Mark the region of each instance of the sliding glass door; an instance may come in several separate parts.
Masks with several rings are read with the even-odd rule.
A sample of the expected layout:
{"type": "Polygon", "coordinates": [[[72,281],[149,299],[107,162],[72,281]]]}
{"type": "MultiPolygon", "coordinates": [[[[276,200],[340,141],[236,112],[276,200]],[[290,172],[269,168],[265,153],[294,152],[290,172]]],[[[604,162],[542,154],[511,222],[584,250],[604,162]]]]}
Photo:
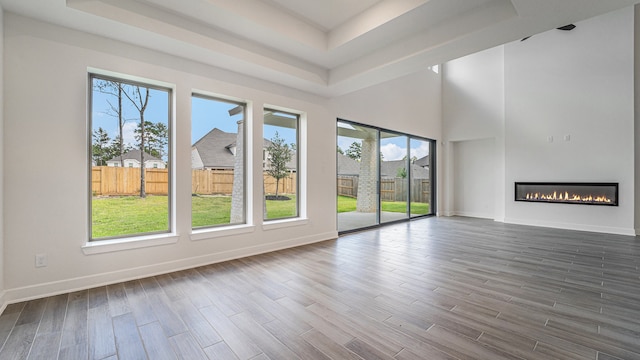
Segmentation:
{"type": "Polygon", "coordinates": [[[433,188],[431,179],[435,178],[432,174],[433,167],[431,165],[431,148],[434,144],[434,141],[415,138],[411,138],[409,142],[411,155],[410,162],[411,175],[410,176],[410,192],[411,196],[410,207],[410,217],[416,217],[433,214],[432,207],[432,200],[433,188]]]}
{"type": "Polygon", "coordinates": [[[435,141],[410,135],[377,128],[344,120],[337,120],[337,204],[338,232],[344,232],[435,214],[432,198],[434,186],[434,168],[432,159],[435,141]]]}
{"type": "Polygon", "coordinates": [[[409,159],[407,151],[408,147],[408,137],[404,135],[388,132],[380,131],[380,194],[381,206],[380,219],[381,223],[391,222],[408,218],[409,210],[408,196],[409,196],[408,177],[409,171],[409,159]]]}
{"type": "Polygon", "coordinates": [[[379,203],[378,194],[378,131],[371,128],[343,122],[338,122],[338,151],[337,155],[338,167],[338,231],[346,231],[373,226],[379,223],[378,207],[379,203]]]}

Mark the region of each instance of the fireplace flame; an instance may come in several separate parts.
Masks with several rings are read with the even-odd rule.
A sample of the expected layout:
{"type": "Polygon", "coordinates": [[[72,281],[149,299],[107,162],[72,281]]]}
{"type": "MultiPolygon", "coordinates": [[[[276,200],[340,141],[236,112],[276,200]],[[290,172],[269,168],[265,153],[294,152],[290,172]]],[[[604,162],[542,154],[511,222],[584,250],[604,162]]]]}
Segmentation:
{"type": "Polygon", "coordinates": [[[613,201],[611,199],[605,196],[583,195],[573,194],[571,195],[567,192],[559,192],[555,191],[552,193],[547,194],[541,193],[527,193],[525,197],[527,201],[528,200],[555,201],[575,202],[606,203],[610,203],[613,201]]]}

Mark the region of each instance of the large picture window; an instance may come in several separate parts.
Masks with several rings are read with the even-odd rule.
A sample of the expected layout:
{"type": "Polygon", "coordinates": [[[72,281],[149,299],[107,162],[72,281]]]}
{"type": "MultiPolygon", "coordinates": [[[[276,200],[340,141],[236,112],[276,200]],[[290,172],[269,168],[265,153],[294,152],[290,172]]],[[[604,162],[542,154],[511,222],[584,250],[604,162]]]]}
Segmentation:
{"type": "Polygon", "coordinates": [[[97,240],[171,231],[171,175],[170,143],[171,123],[171,89],[143,83],[90,74],[90,97],[89,128],[91,172],[90,217],[90,240],[97,240]]]}
{"type": "Polygon", "coordinates": [[[299,217],[299,209],[298,190],[299,186],[298,179],[299,119],[299,115],[266,108],[264,114],[263,168],[264,206],[264,220],[270,220],[299,217]]]}
{"type": "Polygon", "coordinates": [[[245,105],[215,98],[194,94],[192,98],[191,170],[192,174],[192,228],[200,228],[224,225],[245,223],[245,143],[245,123],[244,119],[245,105]]]}

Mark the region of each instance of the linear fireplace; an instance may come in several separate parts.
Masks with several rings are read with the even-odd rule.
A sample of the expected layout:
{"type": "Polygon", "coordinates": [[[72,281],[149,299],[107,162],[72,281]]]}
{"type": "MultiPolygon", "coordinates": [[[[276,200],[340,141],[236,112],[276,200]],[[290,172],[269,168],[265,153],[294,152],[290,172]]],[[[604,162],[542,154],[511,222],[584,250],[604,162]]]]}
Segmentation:
{"type": "Polygon", "coordinates": [[[588,183],[576,182],[572,183],[564,182],[557,183],[547,182],[515,182],[515,201],[575,204],[595,205],[618,206],[618,183],[588,183]]]}

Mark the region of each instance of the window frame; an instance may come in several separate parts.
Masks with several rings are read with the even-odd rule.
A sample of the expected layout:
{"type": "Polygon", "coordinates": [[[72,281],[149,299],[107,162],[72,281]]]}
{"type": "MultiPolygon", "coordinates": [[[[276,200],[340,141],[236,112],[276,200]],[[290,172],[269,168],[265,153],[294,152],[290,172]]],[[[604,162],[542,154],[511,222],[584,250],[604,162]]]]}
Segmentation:
{"type": "MultiPolygon", "coordinates": [[[[264,159],[261,163],[261,170],[262,188],[264,192],[264,173],[265,165],[267,165],[269,156],[264,146],[264,126],[269,124],[264,124],[264,116],[266,112],[270,111],[295,117],[296,127],[296,135],[295,139],[296,143],[296,180],[295,184],[296,188],[296,215],[270,219],[265,219],[266,213],[262,213],[263,226],[263,230],[275,229],[292,225],[301,225],[307,223],[306,214],[306,201],[304,197],[306,197],[306,192],[302,185],[306,175],[303,171],[307,170],[302,168],[304,163],[302,160],[306,153],[306,144],[302,144],[301,140],[305,132],[305,127],[306,114],[302,112],[275,106],[265,104],[262,111],[263,121],[263,133],[262,146],[264,159]]],[[[266,210],[266,193],[262,195],[262,208],[266,210]]]]}
{"type": "MultiPolygon", "coordinates": [[[[234,233],[238,229],[250,225],[250,218],[249,205],[250,201],[248,188],[247,183],[250,178],[248,173],[251,169],[249,165],[249,151],[252,147],[248,144],[249,118],[249,111],[251,107],[249,102],[208,93],[204,91],[199,91],[193,90],[191,93],[191,104],[194,98],[232,104],[243,107],[243,169],[243,213],[243,222],[237,223],[229,223],[209,225],[193,227],[193,210],[191,202],[191,228],[192,240],[199,240],[203,238],[211,237],[211,232],[220,230],[233,229],[234,233]]],[[[191,116],[190,123],[192,129],[193,113],[193,106],[191,105],[191,116]]],[[[240,230],[241,233],[245,231],[240,230]]]]}
{"type": "MultiPolygon", "coordinates": [[[[370,129],[377,132],[377,141],[378,151],[380,151],[381,141],[380,136],[381,132],[399,135],[407,137],[407,156],[410,156],[411,142],[413,140],[423,141],[429,143],[429,165],[430,187],[429,213],[412,216],[410,215],[411,205],[411,182],[407,188],[408,194],[408,208],[409,214],[407,218],[394,221],[384,222],[380,221],[380,214],[382,210],[381,204],[382,202],[380,194],[381,166],[382,161],[378,154],[377,163],[378,169],[376,190],[378,197],[378,207],[376,217],[376,223],[374,224],[361,227],[338,231],[339,235],[355,232],[367,229],[377,228],[396,223],[410,221],[423,218],[436,216],[437,212],[437,153],[437,140],[400,131],[388,129],[373,125],[362,123],[341,118],[336,118],[336,141],[338,143],[340,135],[338,129],[341,123],[348,125],[363,127],[370,129]]],[[[407,175],[410,181],[413,177],[411,166],[408,166],[407,175]]],[[[339,175],[338,163],[336,159],[336,175],[339,175]]],[[[336,211],[336,223],[339,228],[338,214],[336,211]]],[[[336,196],[338,192],[336,188],[336,196]]]]}
{"type": "MultiPolygon", "coordinates": [[[[87,162],[88,168],[87,177],[88,181],[87,196],[88,209],[87,214],[87,240],[82,248],[84,254],[91,254],[115,251],[126,249],[160,245],[177,242],[175,209],[176,197],[174,161],[175,157],[175,108],[176,86],[170,83],[101,69],[87,68],[87,118],[86,122],[87,128],[87,162]],[[167,92],[167,182],[167,207],[168,225],[167,230],[93,238],[92,231],[93,210],[92,205],[93,196],[92,192],[93,128],[93,83],[94,79],[119,82],[135,86],[139,86],[154,90],[167,92]]],[[[145,169],[142,165],[141,172],[145,169]]]]}

